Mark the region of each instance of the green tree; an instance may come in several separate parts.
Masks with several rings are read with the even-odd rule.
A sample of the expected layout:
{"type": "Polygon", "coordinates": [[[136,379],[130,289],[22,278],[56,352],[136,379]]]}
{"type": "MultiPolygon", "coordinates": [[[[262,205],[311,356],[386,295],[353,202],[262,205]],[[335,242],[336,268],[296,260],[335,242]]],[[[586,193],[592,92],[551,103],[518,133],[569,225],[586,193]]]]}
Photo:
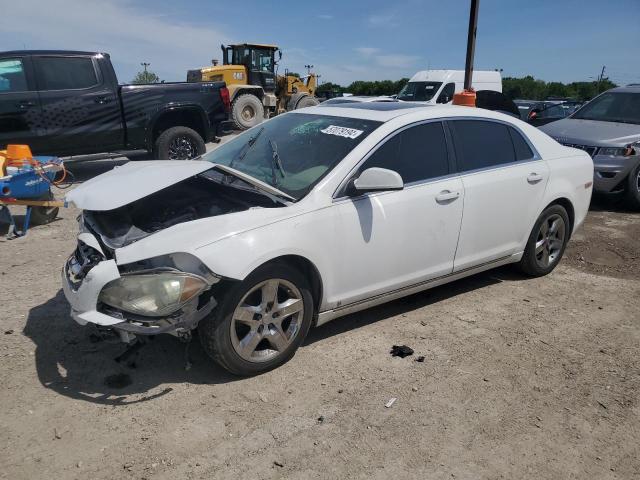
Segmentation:
{"type": "Polygon", "coordinates": [[[145,84],[160,83],[160,79],[157,74],[153,72],[148,70],[139,71],[131,82],[133,84],[145,84]]]}

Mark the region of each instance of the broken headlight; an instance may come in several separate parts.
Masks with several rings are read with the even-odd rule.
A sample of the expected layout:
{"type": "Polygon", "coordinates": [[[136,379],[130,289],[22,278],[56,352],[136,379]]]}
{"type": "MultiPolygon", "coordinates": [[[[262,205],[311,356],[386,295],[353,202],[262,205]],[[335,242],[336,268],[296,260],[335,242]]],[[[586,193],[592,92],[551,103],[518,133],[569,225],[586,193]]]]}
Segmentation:
{"type": "Polygon", "coordinates": [[[181,272],[160,272],[158,273],[150,273],[126,275],[110,282],[105,286],[100,294],[99,301],[118,309],[140,315],[161,317],[173,313],[208,287],[207,282],[198,276],[181,272]]]}

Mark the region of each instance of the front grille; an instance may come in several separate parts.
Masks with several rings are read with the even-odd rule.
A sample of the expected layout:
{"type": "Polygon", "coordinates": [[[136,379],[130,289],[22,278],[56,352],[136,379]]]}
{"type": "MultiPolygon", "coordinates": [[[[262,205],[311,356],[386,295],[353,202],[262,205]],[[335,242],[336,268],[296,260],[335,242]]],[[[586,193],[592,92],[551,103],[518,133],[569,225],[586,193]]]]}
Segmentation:
{"type": "Polygon", "coordinates": [[[577,144],[561,143],[565,146],[580,149],[588,153],[592,158],[596,155],[598,151],[598,147],[581,145],[577,144]]]}

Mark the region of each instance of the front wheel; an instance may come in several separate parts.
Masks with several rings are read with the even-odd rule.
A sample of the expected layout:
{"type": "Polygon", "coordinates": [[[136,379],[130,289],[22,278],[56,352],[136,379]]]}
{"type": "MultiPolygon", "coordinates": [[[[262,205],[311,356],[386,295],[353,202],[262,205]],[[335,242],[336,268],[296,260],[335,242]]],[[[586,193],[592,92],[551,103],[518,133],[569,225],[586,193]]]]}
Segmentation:
{"type": "Polygon", "coordinates": [[[544,210],[536,222],[528,240],[523,257],[519,263],[519,268],[528,275],[536,277],[547,275],[556,267],[563,255],[570,236],[570,222],[566,209],[560,205],[553,205],[544,210]]]}
{"type": "Polygon", "coordinates": [[[156,139],[153,155],[156,159],[167,160],[188,160],[203,155],[206,151],[205,143],[202,137],[194,130],[188,127],[176,126],[166,130],[156,139]]]}
{"type": "Polygon", "coordinates": [[[627,187],[626,192],[627,202],[630,207],[637,210],[640,210],[640,161],[633,170],[632,169],[629,175],[627,187]]]}
{"type": "Polygon", "coordinates": [[[308,281],[299,271],[285,264],[272,264],[259,268],[243,281],[227,290],[213,314],[199,323],[199,336],[206,352],[219,364],[233,374],[244,376],[256,375],[273,369],[285,363],[292,358],[304,339],[310,327],[313,315],[313,303],[308,281]]]}

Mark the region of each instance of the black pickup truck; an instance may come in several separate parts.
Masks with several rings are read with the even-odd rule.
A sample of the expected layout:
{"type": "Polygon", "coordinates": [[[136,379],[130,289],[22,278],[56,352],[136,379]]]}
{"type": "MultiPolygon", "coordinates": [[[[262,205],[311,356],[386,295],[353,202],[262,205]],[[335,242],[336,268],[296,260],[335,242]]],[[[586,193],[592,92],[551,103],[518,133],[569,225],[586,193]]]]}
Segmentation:
{"type": "Polygon", "coordinates": [[[67,51],[24,51],[0,52],[0,150],[10,143],[28,144],[35,154],[66,156],[137,150],[147,150],[155,159],[183,159],[192,158],[205,152],[205,142],[214,140],[222,124],[227,120],[230,108],[228,91],[224,82],[198,83],[167,83],[136,85],[119,85],[108,54],[102,53],[67,51]]]}

